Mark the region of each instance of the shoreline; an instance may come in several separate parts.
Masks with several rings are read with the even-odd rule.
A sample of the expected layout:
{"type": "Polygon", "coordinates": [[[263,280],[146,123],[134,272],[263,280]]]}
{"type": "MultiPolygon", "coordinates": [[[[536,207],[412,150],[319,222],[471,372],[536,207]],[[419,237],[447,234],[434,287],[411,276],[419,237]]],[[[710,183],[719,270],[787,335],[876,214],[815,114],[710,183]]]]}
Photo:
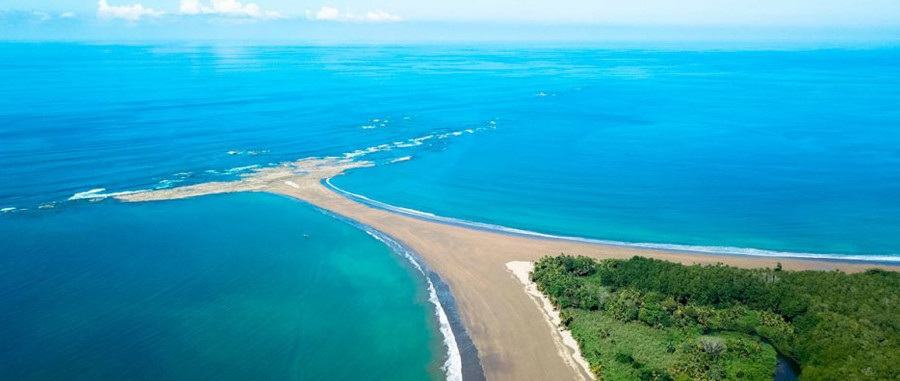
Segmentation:
{"type": "Polygon", "coordinates": [[[538,290],[537,284],[530,279],[530,275],[535,266],[534,262],[519,261],[507,262],[506,267],[513,276],[522,283],[524,292],[531,296],[538,308],[543,312],[547,322],[557,340],[554,340],[557,348],[558,354],[565,359],[582,381],[596,380],[590,369],[590,365],[584,357],[578,343],[569,330],[561,326],[562,320],[559,311],[545,295],[538,290]],[[586,379],[583,374],[588,375],[586,379]]]}
{"type": "Polygon", "coordinates": [[[268,192],[301,200],[321,209],[381,232],[416,253],[425,265],[445,282],[458,307],[459,316],[477,350],[486,380],[548,380],[585,378],[584,369],[572,369],[568,359],[556,350],[554,333],[547,326],[547,317],[515,277],[511,276],[505,264],[518,261],[532,262],[544,256],[564,253],[599,258],[629,258],[637,255],[686,264],[726,264],[744,268],[774,267],[779,261],[785,270],[841,270],[847,272],[859,272],[871,268],[881,268],[896,271],[900,270],[898,264],[886,264],[775,257],[726,255],[619,246],[512,234],[432,220],[371,206],[337,192],[326,185],[326,180],[341,174],[346,170],[368,166],[372,163],[338,159],[305,159],[278,167],[262,169],[238,181],[202,184],[156,191],[120,195],[117,199],[136,202],[185,198],[218,193],[243,192],[268,192]]]}
{"type": "Polygon", "coordinates": [[[374,200],[364,196],[347,191],[330,183],[330,177],[322,180],[323,185],[336,192],[355,201],[371,207],[405,215],[418,219],[484,231],[517,236],[611,246],[638,249],[656,250],[690,254],[726,255],[730,256],[813,260],[843,263],[867,263],[875,265],[900,266],[900,254],[895,255],[861,254],[860,255],[819,253],[794,252],[738,247],[712,246],[617,241],[593,238],[552,234],[488,223],[484,223],[436,215],[426,212],[397,206],[374,200]]]}
{"type": "MultiPolygon", "coordinates": [[[[446,284],[439,275],[430,269],[414,251],[388,235],[369,226],[308,203],[308,205],[326,215],[362,230],[385,245],[394,253],[410,263],[423,277],[426,282],[430,303],[432,303],[440,334],[448,356],[441,368],[445,375],[446,380],[460,381],[465,380],[481,381],[485,379],[477,350],[468,334],[459,316],[455,301],[446,284]]],[[[302,200],[279,194],[277,195],[301,202],[302,200]]]]}

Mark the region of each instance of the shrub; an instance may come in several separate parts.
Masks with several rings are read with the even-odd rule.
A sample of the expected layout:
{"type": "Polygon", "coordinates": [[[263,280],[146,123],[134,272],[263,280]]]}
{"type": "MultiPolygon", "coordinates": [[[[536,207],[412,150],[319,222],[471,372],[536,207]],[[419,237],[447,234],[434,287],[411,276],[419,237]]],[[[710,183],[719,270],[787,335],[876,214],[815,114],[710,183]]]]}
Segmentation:
{"type": "Polygon", "coordinates": [[[711,337],[702,337],[700,343],[701,349],[708,355],[714,359],[718,359],[726,350],[726,346],[724,342],[720,339],[711,337]]]}

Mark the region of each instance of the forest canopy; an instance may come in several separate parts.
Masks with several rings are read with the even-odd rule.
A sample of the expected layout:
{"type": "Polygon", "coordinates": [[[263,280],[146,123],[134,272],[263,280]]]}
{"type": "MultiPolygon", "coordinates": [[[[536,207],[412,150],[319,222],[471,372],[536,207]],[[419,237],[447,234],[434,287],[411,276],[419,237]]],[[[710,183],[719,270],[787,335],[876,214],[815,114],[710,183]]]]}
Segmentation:
{"type": "Polygon", "coordinates": [[[564,324],[571,330],[599,380],[772,380],[775,366],[775,350],[800,365],[800,380],[900,380],[900,274],[876,269],[856,274],[816,271],[782,271],[780,267],[773,269],[743,269],[721,265],[705,266],[687,266],[660,260],[637,257],[626,260],[601,260],[563,255],[556,257],[545,257],[536,263],[532,279],[561,312],[564,324]]]}

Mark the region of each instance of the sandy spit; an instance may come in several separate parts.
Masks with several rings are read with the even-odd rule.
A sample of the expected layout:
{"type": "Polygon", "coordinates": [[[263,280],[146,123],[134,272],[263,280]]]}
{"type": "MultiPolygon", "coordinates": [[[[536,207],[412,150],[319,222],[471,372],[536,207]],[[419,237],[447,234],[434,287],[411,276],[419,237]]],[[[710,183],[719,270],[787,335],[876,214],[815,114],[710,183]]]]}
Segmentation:
{"type": "Polygon", "coordinates": [[[786,270],[841,270],[847,272],[858,272],[874,267],[900,271],[900,266],[764,257],[717,255],[647,249],[526,237],[445,224],[374,208],[349,199],[322,185],[322,180],[340,175],[347,169],[369,166],[371,163],[332,159],[307,159],[277,167],[262,169],[237,182],[200,184],[188,187],[123,195],[117,198],[126,201],[152,201],[230,192],[268,192],[292,197],[369,226],[394,238],[415,251],[427,265],[447,283],[456,301],[462,320],[478,351],[486,378],[490,380],[538,381],[591,379],[573,348],[578,348],[556,328],[539,294],[523,291],[522,275],[528,282],[528,267],[520,262],[533,262],[544,256],[564,253],[599,258],[628,258],[637,255],[687,264],[709,264],[722,263],[743,268],[774,267],[779,261],[786,270]]]}

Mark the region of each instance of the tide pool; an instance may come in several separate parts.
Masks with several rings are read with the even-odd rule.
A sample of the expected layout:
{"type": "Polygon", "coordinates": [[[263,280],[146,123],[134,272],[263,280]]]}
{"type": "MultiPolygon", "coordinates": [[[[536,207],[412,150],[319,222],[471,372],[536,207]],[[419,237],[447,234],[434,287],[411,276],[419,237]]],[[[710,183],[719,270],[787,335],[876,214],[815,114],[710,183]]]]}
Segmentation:
{"type": "Polygon", "coordinates": [[[182,380],[356,380],[363,379],[408,380],[442,379],[446,353],[423,277],[404,259],[361,230],[287,198],[264,194],[232,194],[177,201],[141,204],[110,202],[72,204],[47,213],[6,216],[0,220],[0,355],[0,378],[22,380],[64,379],[69,380],[124,379],[182,380]]]}

